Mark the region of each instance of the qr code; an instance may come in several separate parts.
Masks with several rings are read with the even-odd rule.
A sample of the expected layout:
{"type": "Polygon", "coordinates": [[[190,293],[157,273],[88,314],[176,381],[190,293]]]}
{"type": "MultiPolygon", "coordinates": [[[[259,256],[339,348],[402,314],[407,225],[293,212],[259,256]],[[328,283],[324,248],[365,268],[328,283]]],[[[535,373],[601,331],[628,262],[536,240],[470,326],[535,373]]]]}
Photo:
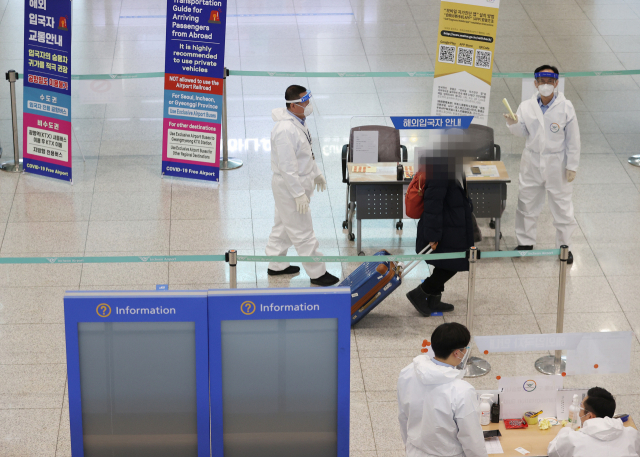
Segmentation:
{"type": "Polygon", "coordinates": [[[455,57],[456,47],[447,45],[441,44],[439,48],[439,53],[438,60],[439,62],[455,64],[455,57]]]}
{"type": "Polygon", "coordinates": [[[473,66],[474,49],[470,48],[458,47],[458,52],[457,63],[458,65],[473,66]]]}
{"type": "Polygon", "coordinates": [[[491,51],[476,50],[475,66],[479,68],[487,69],[491,69],[491,51]]]}

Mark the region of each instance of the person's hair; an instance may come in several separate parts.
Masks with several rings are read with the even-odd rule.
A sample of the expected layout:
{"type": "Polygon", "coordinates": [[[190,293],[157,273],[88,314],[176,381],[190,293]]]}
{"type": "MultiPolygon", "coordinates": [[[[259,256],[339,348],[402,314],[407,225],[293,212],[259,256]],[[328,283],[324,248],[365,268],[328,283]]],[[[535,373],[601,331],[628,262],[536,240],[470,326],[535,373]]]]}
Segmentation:
{"type": "MultiPolygon", "coordinates": [[[[300,99],[301,94],[302,94],[308,90],[304,87],[299,85],[291,85],[286,89],[285,94],[285,100],[296,100],[300,99]]],[[[289,108],[290,108],[291,103],[286,103],[287,110],[289,108]]]]}
{"type": "Polygon", "coordinates": [[[542,65],[534,70],[534,76],[535,78],[535,73],[543,72],[545,70],[552,70],[553,72],[554,73],[559,74],[557,67],[550,65],[542,65]]]}
{"type": "Polygon", "coordinates": [[[431,345],[434,352],[435,356],[441,359],[447,359],[455,350],[467,347],[471,339],[470,331],[463,325],[455,322],[445,323],[438,326],[431,335],[431,345]]]}
{"type": "Polygon", "coordinates": [[[603,388],[599,387],[595,387],[588,390],[587,397],[584,401],[584,408],[585,412],[590,412],[601,418],[608,417],[612,418],[614,416],[616,408],[616,403],[612,394],[603,388]]]}

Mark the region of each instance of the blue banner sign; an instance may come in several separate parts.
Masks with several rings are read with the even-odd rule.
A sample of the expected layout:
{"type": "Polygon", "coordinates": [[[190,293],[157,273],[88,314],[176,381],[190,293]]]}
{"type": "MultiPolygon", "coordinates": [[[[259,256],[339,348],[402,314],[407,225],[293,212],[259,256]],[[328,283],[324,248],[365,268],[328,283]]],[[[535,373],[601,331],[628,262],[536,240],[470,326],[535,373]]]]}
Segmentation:
{"type": "Polygon", "coordinates": [[[67,181],[72,181],[72,157],[71,148],[72,138],[71,115],[71,0],[25,0],[24,35],[24,73],[21,77],[24,81],[23,130],[23,161],[24,171],[67,181]]]}
{"type": "Polygon", "coordinates": [[[473,120],[473,116],[415,116],[411,117],[403,116],[392,116],[391,119],[395,128],[400,130],[401,129],[445,129],[454,128],[467,129],[473,120]]]}
{"type": "Polygon", "coordinates": [[[227,0],[167,0],[167,9],[165,65],[165,78],[162,173],[166,175],[213,181],[219,181],[219,172],[222,101],[224,78],[224,59],[227,0]]]}

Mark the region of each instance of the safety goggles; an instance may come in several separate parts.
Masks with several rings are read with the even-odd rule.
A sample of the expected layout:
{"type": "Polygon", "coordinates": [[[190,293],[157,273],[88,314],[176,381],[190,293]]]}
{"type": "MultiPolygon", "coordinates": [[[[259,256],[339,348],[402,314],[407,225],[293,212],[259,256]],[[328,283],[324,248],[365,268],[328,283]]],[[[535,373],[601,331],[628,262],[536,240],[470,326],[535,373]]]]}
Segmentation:
{"type": "Polygon", "coordinates": [[[311,92],[309,91],[307,94],[299,99],[295,100],[286,100],[287,103],[302,103],[306,102],[310,100],[312,96],[311,92]]]}

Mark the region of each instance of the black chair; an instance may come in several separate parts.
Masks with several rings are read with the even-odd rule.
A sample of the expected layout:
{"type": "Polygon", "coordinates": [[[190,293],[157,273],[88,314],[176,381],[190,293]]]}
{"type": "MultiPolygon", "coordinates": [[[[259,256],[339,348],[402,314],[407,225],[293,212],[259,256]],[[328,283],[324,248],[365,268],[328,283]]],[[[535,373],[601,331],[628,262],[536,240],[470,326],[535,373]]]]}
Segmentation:
{"type": "MultiPolygon", "coordinates": [[[[407,148],[400,144],[400,131],[392,127],[376,125],[353,127],[350,132],[349,143],[344,145],[342,151],[342,179],[343,183],[347,184],[346,195],[346,201],[345,220],[343,221],[342,228],[348,231],[348,240],[353,241],[356,237],[353,233],[351,220],[356,206],[354,193],[349,181],[349,177],[347,167],[347,163],[353,161],[353,150],[352,146],[354,139],[354,132],[359,131],[378,131],[378,162],[407,162],[407,148]]],[[[402,230],[403,227],[402,218],[396,224],[396,230],[402,230]]]]}

